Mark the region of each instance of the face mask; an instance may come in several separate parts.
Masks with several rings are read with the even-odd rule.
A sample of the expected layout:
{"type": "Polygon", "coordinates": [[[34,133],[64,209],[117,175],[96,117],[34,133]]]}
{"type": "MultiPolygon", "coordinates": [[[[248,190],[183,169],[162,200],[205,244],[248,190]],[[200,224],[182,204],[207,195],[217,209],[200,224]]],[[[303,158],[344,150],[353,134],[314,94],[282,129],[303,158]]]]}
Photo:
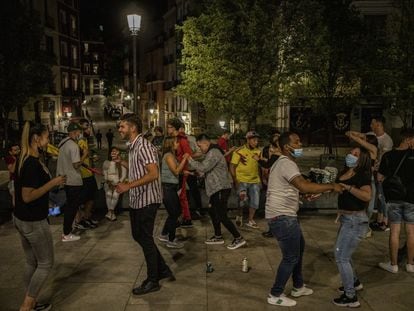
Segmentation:
{"type": "Polygon", "coordinates": [[[345,157],[346,166],[350,168],[353,168],[357,166],[358,159],[359,158],[351,154],[347,154],[346,159],[345,157]]]}
{"type": "Polygon", "coordinates": [[[298,148],[298,149],[290,147],[293,149],[293,153],[292,151],[291,154],[294,158],[298,158],[303,156],[303,150],[302,148],[298,148]]]}

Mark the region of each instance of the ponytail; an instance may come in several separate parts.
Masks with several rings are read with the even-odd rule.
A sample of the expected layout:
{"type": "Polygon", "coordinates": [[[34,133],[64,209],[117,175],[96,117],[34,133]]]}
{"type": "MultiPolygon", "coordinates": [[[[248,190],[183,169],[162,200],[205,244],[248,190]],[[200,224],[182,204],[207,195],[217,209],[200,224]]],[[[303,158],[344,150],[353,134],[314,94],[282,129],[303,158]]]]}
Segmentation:
{"type": "Polygon", "coordinates": [[[29,157],[32,140],[34,136],[34,135],[41,136],[43,132],[47,131],[47,127],[41,124],[31,124],[31,122],[27,121],[26,121],[23,128],[21,139],[21,151],[19,160],[18,165],[18,170],[17,172],[19,176],[22,167],[27,158],[29,157]]]}

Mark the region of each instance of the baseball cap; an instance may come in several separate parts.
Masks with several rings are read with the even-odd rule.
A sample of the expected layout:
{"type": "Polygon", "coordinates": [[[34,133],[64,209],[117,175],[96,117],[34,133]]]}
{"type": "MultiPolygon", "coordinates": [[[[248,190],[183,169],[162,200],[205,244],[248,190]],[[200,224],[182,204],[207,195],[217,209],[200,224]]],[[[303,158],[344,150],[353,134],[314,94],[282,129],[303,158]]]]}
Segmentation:
{"type": "Polygon", "coordinates": [[[67,128],[67,131],[70,132],[78,130],[80,130],[81,132],[82,128],[78,123],[76,123],[73,122],[69,124],[67,128]]]}
{"type": "Polygon", "coordinates": [[[246,139],[257,138],[255,137],[259,138],[260,136],[257,132],[253,131],[249,131],[248,133],[247,131],[246,138],[246,139]]]}

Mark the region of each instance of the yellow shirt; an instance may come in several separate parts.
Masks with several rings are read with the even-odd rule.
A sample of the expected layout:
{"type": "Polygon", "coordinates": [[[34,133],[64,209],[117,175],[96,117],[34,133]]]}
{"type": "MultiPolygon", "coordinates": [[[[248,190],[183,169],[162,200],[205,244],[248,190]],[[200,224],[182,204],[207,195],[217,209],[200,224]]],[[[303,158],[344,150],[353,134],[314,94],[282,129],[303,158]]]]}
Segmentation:
{"type": "Polygon", "coordinates": [[[251,149],[245,145],[242,148],[235,152],[233,152],[231,162],[233,164],[236,166],[236,178],[238,182],[251,183],[260,183],[259,168],[258,161],[253,158],[254,155],[260,156],[261,152],[259,148],[251,149]]]}
{"type": "MultiPolygon", "coordinates": [[[[86,138],[83,138],[78,141],[78,144],[81,150],[81,154],[83,154],[88,151],[88,142],[86,138]]],[[[93,173],[91,172],[87,169],[81,165],[80,170],[82,178],[85,178],[93,176],[93,173]]],[[[82,163],[89,167],[90,167],[90,160],[88,155],[82,163]]]]}

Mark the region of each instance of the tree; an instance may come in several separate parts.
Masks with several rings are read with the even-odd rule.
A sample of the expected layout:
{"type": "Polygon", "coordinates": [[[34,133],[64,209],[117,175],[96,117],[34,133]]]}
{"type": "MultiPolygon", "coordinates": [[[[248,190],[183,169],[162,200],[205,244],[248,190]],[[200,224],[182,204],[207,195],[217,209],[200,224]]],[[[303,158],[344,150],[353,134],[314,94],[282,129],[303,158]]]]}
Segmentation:
{"type": "Polygon", "coordinates": [[[111,96],[117,92],[119,88],[123,85],[124,73],[124,59],[125,57],[123,51],[118,49],[114,48],[107,59],[107,66],[104,75],[104,83],[105,87],[104,96],[111,96]]]}
{"type": "Polygon", "coordinates": [[[368,48],[364,40],[366,34],[361,16],[351,6],[352,0],[301,0],[297,1],[283,1],[283,8],[284,24],[289,35],[284,53],[284,61],[292,73],[290,77],[290,101],[300,100],[310,103],[319,114],[323,115],[326,122],[325,126],[328,134],[327,144],[331,154],[334,139],[333,135],[334,127],[333,121],[334,114],[345,106],[352,106],[360,94],[360,77],[365,68],[364,63],[368,54],[368,48]]]}
{"type": "Polygon", "coordinates": [[[247,121],[249,128],[254,128],[258,115],[266,115],[270,108],[276,106],[281,73],[281,67],[279,61],[280,41],[284,31],[280,26],[280,13],[278,1],[260,0],[212,0],[205,2],[205,8],[200,16],[190,18],[177,30],[182,33],[183,41],[182,60],[181,64],[183,71],[181,76],[182,82],[176,89],[178,95],[185,97],[189,100],[202,103],[207,110],[219,112],[232,116],[238,116],[247,121]]]}
{"type": "Polygon", "coordinates": [[[17,108],[18,112],[29,100],[46,91],[53,81],[50,60],[46,57],[46,53],[41,48],[41,44],[43,37],[43,30],[41,26],[39,17],[32,12],[19,1],[4,1],[1,3],[0,16],[0,41],[3,43],[0,48],[0,109],[1,117],[4,121],[5,133],[5,139],[8,140],[8,117],[10,112],[17,108]]]}
{"type": "Polygon", "coordinates": [[[380,54],[381,58],[380,64],[384,64],[381,68],[382,75],[376,75],[376,80],[382,81],[382,95],[389,100],[389,109],[391,113],[400,117],[404,128],[409,127],[408,121],[414,110],[414,2],[407,0],[395,0],[396,9],[391,16],[390,20],[385,44],[379,48],[383,53],[380,54]]]}

